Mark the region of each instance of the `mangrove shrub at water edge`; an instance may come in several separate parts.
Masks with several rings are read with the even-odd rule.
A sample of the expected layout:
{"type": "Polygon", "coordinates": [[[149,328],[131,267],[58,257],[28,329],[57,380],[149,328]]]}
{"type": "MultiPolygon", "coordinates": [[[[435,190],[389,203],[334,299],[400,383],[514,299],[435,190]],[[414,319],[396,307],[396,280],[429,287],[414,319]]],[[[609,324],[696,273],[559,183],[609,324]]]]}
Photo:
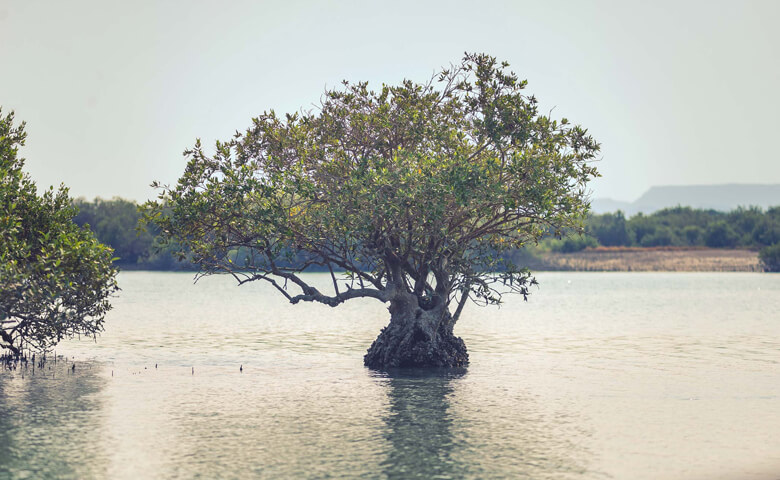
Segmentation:
{"type": "Polygon", "coordinates": [[[22,348],[46,350],[63,338],[78,335],[94,336],[101,330],[105,314],[110,308],[108,297],[117,290],[111,249],[99,243],[89,229],[80,227],[72,221],[77,212],[63,186],[56,190],[51,188],[38,197],[35,183],[22,170],[25,160],[18,157],[18,149],[25,141],[24,124],[14,127],[12,113],[4,117],[0,115],[0,237],[0,347],[18,354],[22,348]]]}
{"type": "Polygon", "coordinates": [[[780,272],[780,243],[779,243],[763,248],[759,253],[759,259],[765,271],[770,272],[780,272]]]}

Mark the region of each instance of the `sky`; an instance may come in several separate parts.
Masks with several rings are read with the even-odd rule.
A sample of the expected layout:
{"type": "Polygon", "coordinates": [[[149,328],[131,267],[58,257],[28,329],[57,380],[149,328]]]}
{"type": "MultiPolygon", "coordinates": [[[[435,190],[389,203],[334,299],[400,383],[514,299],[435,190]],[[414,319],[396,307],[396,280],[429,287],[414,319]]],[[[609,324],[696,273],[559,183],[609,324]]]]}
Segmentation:
{"type": "Polygon", "coordinates": [[[142,202],[157,195],[150,182],[174,183],[183,172],[186,160],[181,153],[199,138],[207,145],[250,127],[252,118],[271,108],[281,113],[311,108],[327,88],[337,87],[342,79],[392,85],[406,78],[423,83],[442,67],[459,62],[465,52],[484,52],[510,63],[512,70],[528,81],[527,92],[539,98],[541,109],[584,126],[603,146],[596,165],[602,176],[589,184],[593,197],[633,201],[651,186],[734,183],[780,183],[780,160],[777,147],[780,134],[780,1],[431,1],[230,1],[0,0],[0,106],[27,123],[26,168],[40,188],[65,183],[73,197],[121,197],[142,202]]]}

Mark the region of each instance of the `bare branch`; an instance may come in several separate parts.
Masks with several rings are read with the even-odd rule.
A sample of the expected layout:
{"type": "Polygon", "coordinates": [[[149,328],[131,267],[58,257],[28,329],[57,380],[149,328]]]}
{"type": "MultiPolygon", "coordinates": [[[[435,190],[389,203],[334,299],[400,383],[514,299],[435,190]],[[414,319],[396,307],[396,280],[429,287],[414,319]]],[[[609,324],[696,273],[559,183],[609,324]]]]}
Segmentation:
{"type": "Polygon", "coordinates": [[[290,302],[295,304],[301,301],[309,301],[322,303],[334,307],[342,303],[347,300],[355,298],[374,298],[384,302],[389,301],[389,295],[385,292],[370,288],[366,289],[351,289],[334,296],[328,296],[321,294],[316,288],[308,287],[304,293],[291,298],[290,302]]]}

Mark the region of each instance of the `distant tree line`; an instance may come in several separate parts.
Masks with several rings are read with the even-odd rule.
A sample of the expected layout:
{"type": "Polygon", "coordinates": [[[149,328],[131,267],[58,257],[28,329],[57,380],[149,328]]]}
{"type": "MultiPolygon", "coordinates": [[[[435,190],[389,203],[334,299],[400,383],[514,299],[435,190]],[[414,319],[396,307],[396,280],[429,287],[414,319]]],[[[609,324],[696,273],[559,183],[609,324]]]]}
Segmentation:
{"type": "MultiPolygon", "coordinates": [[[[780,205],[764,211],[758,207],[741,208],[728,212],[678,207],[661,210],[650,215],[639,214],[627,219],[622,212],[590,215],[587,220],[585,234],[542,243],[541,248],[565,253],[579,251],[589,247],[662,247],[666,246],[728,248],[752,248],[760,251],[760,257],[768,271],[780,271],[780,205]]],[[[82,198],[74,201],[80,212],[73,220],[80,225],[89,224],[99,241],[112,247],[119,267],[126,269],[165,270],[188,270],[196,268],[187,262],[179,262],[171,253],[174,249],[170,247],[161,250],[154,244],[157,233],[151,225],[148,230],[138,230],[140,215],[137,203],[119,198],[109,200],[97,199],[89,201],[82,198]]],[[[231,250],[230,254],[239,265],[243,258],[242,252],[231,250]]]]}
{"type": "Polygon", "coordinates": [[[746,208],[739,208],[730,212],[721,212],[713,210],[700,210],[687,207],[676,207],[662,210],[650,215],[638,214],[628,219],[620,212],[591,216],[587,222],[587,233],[603,246],[633,246],[646,247],[669,246],[704,246],[714,248],[734,248],[738,247],[761,248],[780,242],[780,207],[772,207],[765,212],[756,207],[746,208]]]}
{"type": "MultiPolygon", "coordinates": [[[[97,198],[91,201],[81,198],[73,200],[74,206],[78,208],[78,213],[73,221],[80,226],[88,225],[100,242],[114,249],[115,264],[122,269],[127,270],[194,271],[199,268],[183,258],[179,248],[173,243],[161,244],[158,227],[141,221],[142,215],[139,210],[139,205],[135,202],[116,197],[110,200],[97,198]]],[[[225,251],[225,257],[240,268],[246,260],[247,251],[235,248],[225,251]]],[[[286,262],[281,260],[280,265],[295,263],[295,257],[286,262]]],[[[322,270],[313,267],[311,271],[322,270]]]]}
{"type": "Polygon", "coordinates": [[[139,222],[141,215],[135,202],[117,198],[106,200],[98,198],[92,201],[80,198],[73,201],[79,211],[73,221],[80,226],[87,224],[100,242],[114,248],[115,264],[123,269],[154,270],[188,270],[196,268],[188,263],[179,261],[171,254],[172,248],[159,249],[155,243],[157,233],[152,226],[148,229],[139,229],[139,222]]]}

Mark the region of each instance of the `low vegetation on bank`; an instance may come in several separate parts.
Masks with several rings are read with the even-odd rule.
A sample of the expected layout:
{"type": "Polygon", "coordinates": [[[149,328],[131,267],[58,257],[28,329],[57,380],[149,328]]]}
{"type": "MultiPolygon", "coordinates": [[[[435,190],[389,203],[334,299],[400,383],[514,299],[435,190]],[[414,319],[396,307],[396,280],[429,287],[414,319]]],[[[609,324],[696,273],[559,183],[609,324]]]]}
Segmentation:
{"type": "Polygon", "coordinates": [[[547,245],[547,249],[564,253],[583,250],[587,247],[669,247],[751,248],[758,249],[780,243],[780,205],[764,211],[758,207],[746,208],[739,208],[730,212],[721,212],[713,210],[702,210],[685,207],[668,208],[649,215],[640,214],[627,218],[620,212],[589,216],[587,221],[585,234],[561,240],[553,240],[547,245]]]}

